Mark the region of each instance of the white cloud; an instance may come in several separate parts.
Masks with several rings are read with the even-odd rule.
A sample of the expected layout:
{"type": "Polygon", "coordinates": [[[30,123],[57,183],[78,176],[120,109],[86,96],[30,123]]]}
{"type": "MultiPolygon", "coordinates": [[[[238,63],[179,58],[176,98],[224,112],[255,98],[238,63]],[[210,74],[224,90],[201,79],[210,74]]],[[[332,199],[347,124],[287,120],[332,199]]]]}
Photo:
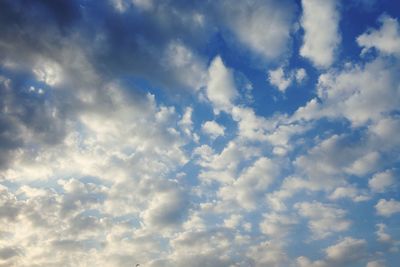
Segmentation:
{"type": "Polygon", "coordinates": [[[254,146],[245,146],[235,140],[231,140],[219,154],[214,152],[209,146],[204,145],[196,149],[194,153],[200,156],[200,158],[197,163],[203,168],[198,176],[205,182],[217,181],[223,184],[231,184],[238,175],[238,166],[242,162],[251,160],[260,155],[260,149],[254,146]]]}
{"type": "MultiPolygon", "coordinates": [[[[70,260],[68,255],[74,254],[75,258],[90,264],[95,264],[99,254],[89,251],[98,240],[100,233],[105,231],[106,227],[108,232],[113,228],[106,216],[100,212],[97,216],[92,216],[83,212],[87,210],[98,210],[102,203],[106,194],[105,187],[91,183],[86,183],[73,179],[60,181],[64,190],[57,192],[53,189],[45,189],[43,193],[26,194],[17,196],[5,188],[0,190],[0,202],[8,194],[8,217],[0,216],[0,223],[2,239],[0,243],[0,247],[13,247],[17,248],[18,253],[2,262],[4,258],[0,257],[0,263],[10,266],[42,266],[54,264],[63,265],[70,260]],[[18,207],[17,216],[9,217],[14,206],[18,207]],[[57,249],[57,253],[51,252],[57,249]],[[90,255],[91,260],[86,259],[90,255]]],[[[39,188],[25,188],[25,192],[42,190],[39,188]]]]}
{"type": "Polygon", "coordinates": [[[196,142],[198,142],[198,135],[195,133],[193,133],[193,123],[192,118],[193,108],[191,107],[186,107],[181,119],[178,123],[181,129],[185,134],[187,136],[194,140],[196,142]]]}
{"type": "Polygon", "coordinates": [[[233,265],[233,261],[229,256],[234,241],[230,230],[216,228],[218,229],[199,231],[188,231],[179,233],[176,237],[171,240],[171,244],[172,252],[169,258],[171,259],[172,263],[170,266],[189,266],[187,265],[198,267],[206,265],[207,266],[222,266],[227,267],[233,265]]]}
{"type": "Polygon", "coordinates": [[[371,133],[373,139],[378,138],[377,142],[379,143],[379,147],[386,149],[391,149],[399,146],[400,144],[400,140],[397,138],[393,138],[396,132],[400,132],[400,119],[397,117],[385,117],[370,126],[369,125],[369,130],[371,133]]]}
{"type": "Polygon", "coordinates": [[[378,224],[375,226],[379,229],[374,233],[376,233],[378,241],[385,243],[392,243],[393,241],[390,235],[385,231],[386,229],[386,225],[382,223],[378,224]]]}
{"type": "Polygon", "coordinates": [[[215,121],[206,121],[206,122],[202,124],[202,131],[213,139],[217,138],[219,136],[223,136],[225,133],[225,127],[219,124],[215,121]]]}
{"type": "Polygon", "coordinates": [[[388,188],[392,187],[396,182],[395,178],[394,177],[393,171],[389,170],[375,174],[369,181],[368,184],[372,191],[375,192],[381,193],[385,192],[388,188]]]}
{"type": "Polygon", "coordinates": [[[283,123],[275,127],[276,128],[266,135],[266,139],[274,146],[273,151],[274,154],[280,156],[284,156],[292,150],[295,145],[291,142],[294,137],[302,134],[309,129],[309,126],[300,124],[285,124],[283,123]]]}
{"type": "Polygon", "coordinates": [[[61,67],[57,62],[46,59],[39,59],[32,71],[35,75],[38,80],[43,82],[51,86],[55,86],[62,82],[63,76],[63,72],[61,67]]]}
{"type": "Polygon", "coordinates": [[[221,111],[229,112],[233,105],[233,102],[238,95],[235,85],[233,76],[232,71],[226,68],[220,56],[217,56],[211,63],[208,72],[209,78],[206,91],[208,99],[210,100],[213,105],[215,114],[221,111]]]}
{"type": "Polygon", "coordinates": [[[363,65],[356,65],[347,67],[341,70],[331,70],[319,77],[318,88],[318,96],[319,100],[313,99],[305,106],[298,109],[294,116],[295,119],[317,119],[322,117],[337,118],[344,118],[350,121],[354,127],[362,126],[370,122],[376,122],[387,116],[384,116],[397,109],[400,96],[397,91],[399,78],[397,74],[400,66],[395,62],[391,62],[382,58],[378,58],[363,65]],[[374,106],[373,110],[369,107],[374,106]]]}
{"type": "Polygon", "coordinates": [[[297,258],[297,263],[299,267],[325,267],[348,266],[353,266],[366,256],[366,248],[367,242],[363,239],[355,239],[351,237],[345,237],[337,243],[325,249],[325,253],[326,255],[324,260],[319,260],[312,262],[306,257],[301,257],[297,258]]]}
{"type": "MultiPolygon", "coordinates": [[[[165,229],[178,229],[187,212],[189,203],[185,191],[169,179],[172,171],[187,160],[181,148],[186,142],[186,130],[191,131],[191,109],[183,116],[179,116],[174,108],[157,104],[154,96],[133,93],[116,84],[109,84],[98,99],[94,94],[93,105],[89,105],[83,110],[77,109],[78,116],[74,122],[68,122],[66,138],[53,146],[44,146],[36,150],[21,148],[16,160],[1,173],[16,183],[16,195],[9,190],[3,193],[0,187],[0,207],[7,207],[6,211],[0,208],[0,234],[2,238],[0,249],[6,241],[9,245],[17,244],[22,253],[8,260],[5,265],[31,266],[62,265],[73,264],[78,261],[85,265],[123,266],[135,259],[141,262],[149,262],[156,256],[149,251],[159,250],[158,241],[151,235],[156,231],[158,239],[165,229]],[[40,180],[51,188],[28,186],[20,186],[31,182],[35,184],[40,180]],[[86,179],[94,180],[90,183],[82,181],[86,179]]],[[[40,146],[40,139],[34,139],[36,146],[40,146]]],[[[163,257],[160,253],[156,257],[163,257]]]]}
{"type": "Polygon", "coordinates": [[[293,81],[294,81],[299,84],[301,84],[307,76],[307,74],[304,68],[302,68],[296,69],[287,73],[285,73],[285,71],[283,67],[278,67],[277,69],[268,71],[268,80],[270,84],[278,88],[278,90],[284,93],[288,87],[292,85],[293,81]]]}
{"type": "MultiPolygon", "coordinates": [[[[326,189],[325,186],[326,181],[319,182],[318,184],[318,180],[311,179],[305,179],[301,177],[293,176],[287,176],[283,181],[279,189],[267,195],[266,199],[269,206],[272,210],[282,212],[288,209],[287,205],[287,201],[296,194],[300,194],[303,190],[308,191],[307,193],[313,192],[326,189]]],[[[329,188],[332,186],[328,186],[329,188]]]]}
{"type": "Polygon", "coordinates": [[[113,181],[120,181],[135,174],[135,178],[140,173],[158,175],[171,171],[170,167],[179,165],[187,161],[187,157],[181,148],[186,142],[182,132],[178,131],[178,117],[173,107],[158,106],[153,95],[142,96],[136,95],[135,100],[123,89],[115,85],[110,85],[103,97],[108,99],[112,106],[108,111],[103,110],[89,109],[85,112],[81,112],[75,123],[68,124],[68,134],[62,143],[36,152],[36,156],[32,155],[30,150],[21,150],[13,165],[8,169],[1,172],[10,179],[22,181],[42,179],[48,179],[52,177],[79,176],[85,175],[113,181]],[[160,157],[155,161],[155,157],[160,157]],[[35,170],[32,174],[27,174],[35,170]]]}
{"type": "Polygon", "coordinates": [[[303,44],[300,50],[300,54],[304,57],[309,58],[317,67],[329,67],[334,61],[336,49],[340,42],[341,38],[339,32],[339,21],[340,17],[337,5],[339,4],[334,0],[318,1],[320,0],[302,0],[303,16],[302,14],[301,24],[305,32],[303,44]]]}
{"type": "Polygon", "coordinates": [[[171,227],[175,227],[181,223],[186,215],[189,203],[187,198],[184,193],[182,189],[178,188],[176,184],[171,184],[171,186],[162,191],[158,191],[154,196],[149,202],[149,206],[141,215],[145,224],[149,227],[153,227],[157,229],[163,229],[171,227]]]}
{"type": "Polygon", "coordinates": [[[302,83],[307,77],[307,73],[305,69],[304,68],[300,68],[295,71],[295,78],[297,83],[302,83]]]}
{"type": "Polygon", "coordinates": [[[239,225],[243,219],[243,216],[238,214],[233,214],[228,218],[224,220],[224,226],[230,228],[236,229],[239,225]]]}
{"type": "MultiPolygon", "coordinates": [[[[331,69],[320,77],[317,94],[302,114],[292,117],[277,97],[275,104],[265,109],[255,81],[253,108],[239,93],[250,94],[250,82],[240,72],[242,68],[230,54],[239,41],[256,59],[272,65],[270,59],[278,57],[287,49],[295,10],[293,1],[283,0],[220,1],[193,5],[180,1],[112,0],[118,12],[104,13],[108,4],[98,2],[100,13],[113,21],[112,25],[92,22],[89,9],[82,5],[77,10],[91,26],[80,32],[80,19],[70,32],[62,19],[58,22],[66,29],[58,43],[55,22],[54,43],[66,47],[64,51],[43,49],[42,56],[27,56],[27,66],[20,70],[0,61],[6,77],[0,76],[0,266],[129,266],[136,263],[153,267],[173,267],[294,266],[293,251],[308,224],[310,235],[303,244],[310,258],[318,258],[318,251],[309,250],[343,235],[352,223],[347,217],[359,204],[341,207],[347,197],[355,202],[369,199],[365,179],[354,182],[352,175],[372,177],[369,183],[372,192],[384,192],[393,185],[394,177],[387,178],[381,167],[390,168],[392,157],[387,151],[397,152],[400,143],[398,109],[398,63],[381,55],[364,65],[347,64],[343,69],[331,69]],[[226,67],[220,56],[213,59],[207,71],[206,60],[201,55],[217,52],[203,48],[221,37],[238,71],[226,67]],[[205,98],[216,113],[224,112],[218,120],[203,121],[211,116],[202,102],[205,98]],[[201,144],[211,140],[197,137],[194,128],[211,137],[225,136],[211,145],[201,144]],[[153,93],[162,90],[161,99],[151,94],[142,94],[148,85],[153,93]],[[342,123],[336,128],[337,118],[347,118],[353,124],[342,123]],[[181,86],[192,89],[195,95],[180,92],[181,86]],[[84,45],[90,27],[90,39],[94,45],[84,45]],[[323,204],[321,199],[335,200],[335,204],[323,204]],[[192,24],[208,32],[192,31],[192,24]],[[314,121],[328,116],[327,124],[314,121]],[[123,29],[132,29],[131,34],[121,34],[123,29]],[[162,105],[159,100],[174,104],[162,105]]],[[[325,250],[325,258],[314,261],[303,257],[298,260],[302,266],[313,267],[357,266],[384,254],[379,251],[393,241],[386,217],[375,231],[379,244],[371,244],[371,255],[364,254],[365,240],[345,238],[325,250]]],[[[286,64],[270,72],[271,82],[283,91],[308,78],[305,69],[292,69],[286,64]]],[[[375,206],[379,215],[390,216],[399,211],[397,200],[382,200],[375,206]]],[[[2,38],[1,53],[9,59],[11,42],[2,38]]],[[[34,47],[42,42],[51,47],[52,43],[30,34],[34,47]]],[[[35,17],[44,10],[58,16],[53,9],[42,8],[32,10],[35,17]]],[[[23,24],[18,24],[18,37],[25,41],[23,24]]],[[[17,45],[15,49],[24,58],[29,53],[17,45]]],[[[0,25],[0,37],[4,32],[8,26],[0,25]]]]}
{"type": "Polygon", "coordinates": [[[164,68],[175,73],[176,79],[184,86],[192,90],[196,91],[205,86],[207,81],[207,69],[205,64],[202,59],[181,42],[175,41],[171,41],[165,49],[164,56],[161,60],[162,64],[164,68]]]}
{"type": "MultiPolygon", "coordinates": [[[[285,249],[276,244],[272,242],[267,241],[250,247],[247,254],[253,261],[253,265],[256,267],[270,266],[271,267],[281,267],[288,266],[289,262],[289,258],[286,253],[285,249]]],[[[247,265],[242,265],[245,266],[247,265]]]]}
{"type": "Polygon", "coordinates": [[[322,141],[310,149],[307,154],[302,155],[295,159],[294,164],[298,168],[300,173],[304,173],[311,182],[311,184],[304,184],[308,187],[312,186],[311,189],[331,189],[335,188],[343,183],[343,169],[354,160],[356,154],[361,154],[360,152],[353,148],[346,147],[346,136],[341,136],[333,135],[322,141]]]}
{"type": "Polygon", "coordinates": [[[377,212],[377,214],[385,217],[389,217],[392,216],[392,215],[400,212],[400,202],[393,199],[388,200],[382,199],[380,199],[378,203],[375,206],[375,208],[377,212]]]}
{"type": "Polygon", "coordinates": [[[232,118],[238,122],[238,134],[239,138],[246,140],[257,141],[266,141],[266,133],[272,126],[264,117],[258,116],[255,113],[253,109],[246,107],[235,106],[232,110],[232,118]]]}
{"type": "Polygon", "coordinates": [[[350,166],[346,168],[346,172],[350,174],[352,174],[360,176],[367,174],[378,167],[380,164],[380,155],[377,151],[374,151],[370,152],[365,155],[363,155],[354,161],[350,166]]]}
{"type": "Polygon", "coordinates": [[[234,4],[229,1],[222,1],[220,8],[227,25],[235,35],[239,41],[257,55],[261,55],[265,59],[272,59],[278,57],[286,50],[290,35],[291,25],[295,9],[293,5],[290,1],[277,1],[271,0],[265,1],[253,0],[251,1],[243,1],[234,4]]]}
{"type": "Polygon", "coordinates": [[[325,251],[328,259],[334,262],[340,263],[344,263],[353,262],[360,259],[364,256],[367,242],[362,239],[356,239],[349,237],[343,238],[343,240],[336,244],[327,248],[325,251]]]}
{"type": "Polygon", "coordinates": [[[329,195],[329,199],[336,200],[344,198],[349,198],[356,202],[366,201],[370,199],[371,197],[354,186],[346,186],[342,187],[338,187],[329,195]]]}
{"type": "Polygon", "coordinates": [[[273,212],[269,213],[263,215],[264,218],[260,225],[261,232],[276,240],[275,242],[283,242],[283,239],[289,235],[290,235],[292,229],[294,225],[298,223],[298,220],[294,216],[283,214],[273,212]]]}
{"type": "Polygon", "coordinates": [[[384,54],[389,54],[400,55],[400,26],[397,20],[388,16],[382,16],[379,20],[381,26],[378,30],[370,29],[365,33],[357,37],[357,42],[363,49],[362,53],[364,53],[370,49],[375,48],[384,54]]]}
{"type": "Polygon", "coordinates": [[[261,157],[243,171],[241,174],[232,184],[222,187],[219,192],[219,196],[225,200],[235,200],[236,204],[247,210],[254,210],[258,206],[260,201],[264,196],[269,186],[276,180],[279,170],[279,168],[275,165],[273,161],[265,157],[261,157]]]}
{"type": "Polygon", "coordinates": [[[274,70],[269,71],[268,74],[268,79],[271,85],[273,85],[277,87],[281,92],[285,92],[287,88],[291,85],[292,81],[292,78],[290,77],[286,77],[284,71],[282,67],[281,67],[274,70]]]}
{"type": "Polygon", "coordinates": [[[333,233],[346,231],[351,226],[351,221],[345,219],[346,211],[331,205],[317,202],[303,202],[301,203],[296,203],[295,207],[299,212],[300,215],[310,219],[308,225],[313,234],[313,237],[317,239],[322,239],[327,237],[333,234],[333,233]]]}

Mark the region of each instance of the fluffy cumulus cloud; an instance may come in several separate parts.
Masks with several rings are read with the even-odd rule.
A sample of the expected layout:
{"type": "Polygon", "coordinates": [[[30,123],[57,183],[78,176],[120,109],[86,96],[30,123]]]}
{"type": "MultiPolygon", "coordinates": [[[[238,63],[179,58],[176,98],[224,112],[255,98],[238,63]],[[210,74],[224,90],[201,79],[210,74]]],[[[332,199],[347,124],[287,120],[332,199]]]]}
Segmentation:
{"type": "Polygon", "coordinates": [[[300,68],[293,71],[287,74],[286,75],[283,67],[280,67],[274,70],[270,70],[268,73],[268,80],[270,84],[276,87],[279,91],[284,92],[285,92],[288,87],[295,81],[297,84],[301,84],[306,78],[307,74],[304,68],[300,68]]]}
{"type": "Polygon", "coordinates": [[[388,200],[384,199],[380,199],[378,203],[375,205],[376,213],[382,216],[389,217],[396,213],[400,213],[400,201],[397,201],[393,199],[388,200]]]}
{"type": "Polygon", "coordinates": [[[373,191],[377,192],[382,193],[387,190],[394,186],[396,182],[393,172],[389,170],[387,170],[387,171],[375,174],[369,181],[369,186],[373,191]]]}
{"type": "Polygon", "coordinates": [[[273,85],[277,87],[280,91],[284,92],[289,86],[291,82],[291,79],[285,76],[284,72],[282,68],[277,68],[279,69],[269,71],[268,76],[269,82],[273,85]]]}
{"type": "Polygon", "coordinates": [[[291,30],[291,24],[294,19],[295,7],[291,1],[277,1],[273,0],[261,1],[253,0],[236,3],[224,0],[217,3],[220,15],[226,23],[225,26],[232,30],[234,35],[246,48],[265,59],[280,57],[287,48],[289,44],[289,38],[291,30]]]}
{"type": "Polygon", "coordinates": [[[365,33],[357,37],[357,42],[363,49],[363,53],[372,48],[374,48],[384,54],[393,54],[399,56],[400,54],[400,26],[398,20],[394,18],[387,16],[382,16],[380,19],[381,26],[379,30],[374,29],[370,29],[365,33]]]}
{"type": "Polygon", "coordinates": [[[271,160],[265,157],[261,157],[255,161],[252,165],[244,170],[236,180],[222,187],[221,188],[219,193],[222,199],[227,200],[232,200],[240,206],[248,210],[254,210],[258,206],[260,201],[266,192],[268,188],[274,181],[278,173],[278,169],[271,160]]]}
{"type": "Polygon", "coordinates": [[[301,24],[304,30],[303,44],[300,50],[301,55],[311,60],[317,67],[329,67],[335,60],[335,54],[341,39],[339,31],[339,26],[340,14],[338,8],[338,2],[333,0],[324,1],[312,0],[302,0],[302,8],[303,12],[301,20],[301,24]]]}
{"type": "Polygon", "coordinates": [[[206,91],[207,97],[214,107],[214,112],[219,113],[221,110],[229,112],[233,105],[233,101],[234,101],[237,95],[237,91],[235,85],[233,75],[231,70],[226,67],[219,55],[211,62],[208,72],[209,78],[206,91]]]}
{"type": "Polygon", "coordinates": [[[309,219],[308,226],[315,238],[324,238],[330,235],[335,232],[342,232],[346,230],[351,226],[351,222],[345,218],[346,213],[345,210],[321,203],[313,202],[312,203],[306,202],[298,203],[294,206],[298,209],[300,215],[309,219]]]}
{"type": "Polygon", "coordinates": [[[399,17],[390,1],[280,1],[276,0],[222,1],[135,0],[75,1],[0,0],[0,266],[142,266],[163,267],[188,266],[231,267],[235,266],[308,267],[336,267],[340,266],[397,267],[400,236],[398,230],[400,211],[399,189],[400,113],[399,17]]]}
{"type": "Polygon", "coordinates": [[[202,131],[209,136],[214,139],[219,136],[223,136],[225,132],[225,127],[221,125],[214,121],[207,121],[203,124],[202,125],[202,131]]]}
{"type": "Polygon", "coordinates": [[[312,262],[308,258],[304,257],[297,258],[298,266],[302,267],[309,266],[318,267],[349,266],[353,266],[358,262],[365,257],[366,251],[366,241],[362,239],[355,239],[351,237],[345,237],[344,239],[333,245],[328,247],[324,251],[326,256],[324,260],[319,260],[312,262]]]}
{"type": "Polygon", "coordinates": [[[341,117],[346,119],[356,126],[364,125],[370,121],[380,121],[386,114],[397,110],[397,105],[399,96],[397,83],[398,79],[397,74],[399,66],[397,61],[393,62],[385,58],[379,58],[362,65],[348,66],[340,70],[331,70],[319,76],[317,96],[319,97],[308,102],[305,106],[298,109],[296,114],[299,118],[310,119],[318,118],[326,116],[334,118],[341,117]],[[371,104],[375,107],[373,112],[370,108],[371,104]],[[379,72],[378,76],[375,74],[379,72]]]}

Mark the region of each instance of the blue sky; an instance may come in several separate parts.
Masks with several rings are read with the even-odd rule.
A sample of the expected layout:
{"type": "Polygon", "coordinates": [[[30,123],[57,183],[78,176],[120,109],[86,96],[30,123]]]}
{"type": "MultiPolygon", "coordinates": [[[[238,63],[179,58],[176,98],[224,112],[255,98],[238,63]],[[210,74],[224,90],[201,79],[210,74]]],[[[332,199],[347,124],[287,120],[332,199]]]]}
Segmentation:
{"type": "Polygon", "coordinates": [[[400,261],[400,197],[399,193],[400,157],[400,5],[397,1],[351,0],[347,1],[289,0],[204,1],[158,0],[73,0],[69,1],[31,0],[0,1],[0,266],[126,266],[177,267],[182,266],[239,267],[396,267],[400,261]]]}

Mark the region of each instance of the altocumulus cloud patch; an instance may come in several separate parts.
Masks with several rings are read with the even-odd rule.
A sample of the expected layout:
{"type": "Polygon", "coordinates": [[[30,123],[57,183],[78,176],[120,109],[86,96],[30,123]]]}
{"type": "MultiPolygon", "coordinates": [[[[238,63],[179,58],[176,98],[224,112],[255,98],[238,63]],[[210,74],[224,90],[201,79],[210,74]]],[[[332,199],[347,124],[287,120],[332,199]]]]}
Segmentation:
{"type": "Polygon", "coordinates": [[[400,4],[395,1],[352,0],[348,1],[284,0],[215,1],[139,0],[71,1],[5,0],[0,2],[0,266],[159,266],[334,267],[396,267],[400,259],[400,197],[399,193],[400,113],[400,4]]]}

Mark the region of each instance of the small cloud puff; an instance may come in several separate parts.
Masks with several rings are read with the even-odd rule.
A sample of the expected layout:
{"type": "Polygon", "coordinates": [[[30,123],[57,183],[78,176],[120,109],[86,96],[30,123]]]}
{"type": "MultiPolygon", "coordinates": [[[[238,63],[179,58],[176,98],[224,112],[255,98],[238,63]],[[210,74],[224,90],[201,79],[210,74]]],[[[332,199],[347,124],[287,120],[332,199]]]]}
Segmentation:
{"type": "Polygon", "coordinates": [[[212,139],[214,139],[218,137],[219,136],[224,136],[225,132],[225,127],[219,124],[215,121],[205,121],[207,122],[203,123],[201,127],[202,131],[212,139]]]}
{"type": "Polygon", "coordinates": [[[292,85],[292,84],[294,80],[297,84],[301,84],[307,77],[307,73],[305,69],[303,68],[296,69],[288,73],[285,73],[285,71],[283,67],[279,67],[276,69],[268,71],[268,80],[270,84],[274,86],[280,91],[284,93],[288,87],[292,85]]]}

